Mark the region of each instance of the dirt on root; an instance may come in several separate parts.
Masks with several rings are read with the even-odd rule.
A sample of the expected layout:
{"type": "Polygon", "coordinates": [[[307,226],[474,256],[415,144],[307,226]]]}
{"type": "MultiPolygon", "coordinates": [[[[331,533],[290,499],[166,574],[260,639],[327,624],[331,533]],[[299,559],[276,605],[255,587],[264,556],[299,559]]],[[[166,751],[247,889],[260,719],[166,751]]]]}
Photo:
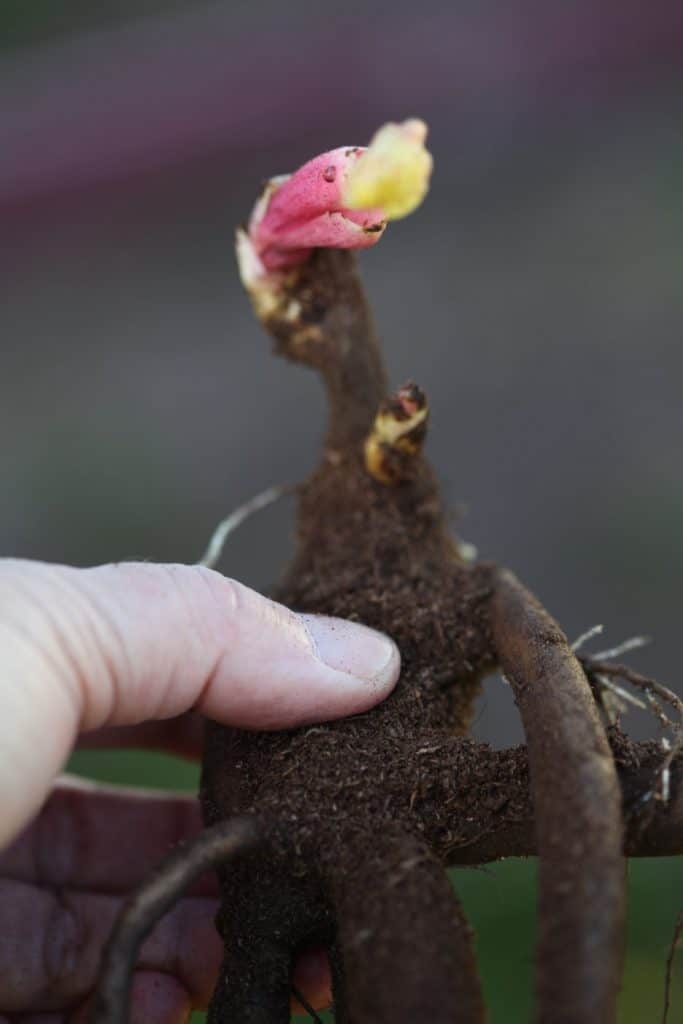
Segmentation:
{"type": "MultiPolygon", "coordinates": [[[[226,944],[225,993],[214,1020],[226,1019],[251,999],[248,979],[253,977],[270,992],[279,991],[281,1020],[289,959],[269,951],[267,937],[278,932],[282,948],[293,950],[316,941],[335,948],[339,880],[385,876],[388,862],[406,860],[401,851],[407,843],[424,845],[424,825],[415,803],[416,781],[424,767],[424,749],[465,734],[482,676],[492,663],[488,610],[492,573],[487,566],[467,567],[443,525],[443,514],[431,473],[424,463],[409,485],[390,489],[370,479],[357,453],[338,454],[326,461],[302,491],[297,553],[288,575],[273,596],[296,610],[353,619],[393,635],[401,651],[402,665],[400,681],[391,696],[374,710],[348,719],[279,733],[249,733],[208,724],[201,797],[207,824],[250,811],[270,820],[282,855],[269,854],[224,874],[224,910],[219,922],[226,944]]],[[[401,902],[410,879],[397,878],[394,895],[401,902]]],[[[449,935],[433,935],[434,948],[449,948],[449,935]]],[[[386,958],[376,946],[373,953],[378,971],[386,958]]],[[[356,896],[362,902],[370,894],[361,887],[356,896]]],[[[439,998],[452,1000],[456,994],[443,991],[439,998]]],[[[397,940],[386,932],[388,947],[397,940]]]]}
{"type": "Polygon", "coordinates": [[[376,709],[350,719],[274,734],[255,734],[211,726],[205,762],[204,805],[210,822],[239,810],[273,814],[296,832],[297,844],[314,843],[317,853],[351,830],[383,827],[404,816],[419,766],[408,763],[420,735],[433,742],[434,734],[463,734],[468,727],[481,677],[492,661],[487,611],[492,578],[488,566],[468,567],[460,560],[453,540],[444,532],[442,514],[431,475],[425,466],[419,479],[406,488],[388,488],[371,480],[358,460],[348,458],[325,464],[305,488],[301,500],[298,553],[286,579],[273,596],[296,610],[338,616],[367,624],[392,635],[401,649],[402,675],[394,693],[376,709]]]}
{"type": "MultiPolygon", "coordinates": [[[[344,902],[344,921],[374,914],[377,938],[364,983],[368,995],[381,989],[388,1000],[392,989],[373,975],[392,959],[397,929],[381,931],[379,918],[389,920],[389,911],[378,896],[388,865],[426,859],[424,902],[443,908],[443,869],[427,845],[415,793],[425,749],[465,736],[482,676],[493,666],[489,610],[493,568],[466,565],[448,531],[434,476],[419,453],[410,479],[393,487],[380,483],[367,474],[362,445],[384,393],[384,374],[353,265],[344,254],[325,254],[304,275],[294,296],[301,309],[299,325],[269,324],[281,352],[322,370],[331,404],[330,428],[321,466],[301,490],[296,553],[288,574],[272,596],[297,611],[330,615],[360,622],[392,635],[401,652],[401,677],[393,693],[377,708],[349,719],[278,733],[249,733],[208,723],[201,794],[207,825],[249,811],[271,824],[271,847],[261,855],[223,874],[223,907],[218,922],[226,945],[226,960],[208,1020],[287,1021],[291,959],[300,946],[319,941],[333,949],[338,997],[344,990],[337,912],[344,902]],[[350,905],[344,896],[355,877],[363,880],[350,905]]],[[[450,948],[457,933],[457,913],[444,911],[429,942],[436,951],[450,948]]],[[[443,1006],[456,1005],[461,996],[446,968],[440,981],[435,979],[435,997],[443,1006]]],[[[399,907],[419,898],[415,882],[398,872],[391,899],[399,907]]],[[[374,1019],[368,1005],[358,1019],[374,1019]]],[[[463,996],[477,1002],[477,992],[463,996]]]]}

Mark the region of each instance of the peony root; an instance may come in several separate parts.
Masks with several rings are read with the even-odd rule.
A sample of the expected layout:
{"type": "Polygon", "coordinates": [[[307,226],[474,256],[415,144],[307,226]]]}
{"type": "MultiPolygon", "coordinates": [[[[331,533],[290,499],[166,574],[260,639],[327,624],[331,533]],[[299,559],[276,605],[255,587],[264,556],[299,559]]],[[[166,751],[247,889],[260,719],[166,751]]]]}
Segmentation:
{"type": "Polygon", "coordinates": [[[683,853],[683,761],[679,747],[654,744],[633,744],[613,722],[604,722],[591,687],[599,676],[628,676],[601,661],[578,660],[556,623],[513,576],[486,563],[471,564],[449,531],[433,473],[423,454],[429,403],[414,383],[391,393],[352,251],[376,243],[390,217],[408,212],[425,193],[430,169],[421,121],[383,129],[367,151],[354,147],[324,153],[290,177],[271,181],[237,240],[241,274],[257,315],[281,355],[319,371],[327,390],[331,415],[319,467],[300,489],[296,557],[274,596],[299,611],[353,618],[394,636],[402,655],[401,679],[392,695],[376,709],[353,718],[279,733],[249,733],[208,722],[200,794],[207,830],[195,846],[177,852],[127,908],[110,942],[95,1017],[98,1024],[124,1024],[130,969],[141,938],[196,870],[216,864],[223,893],[218,923],[226,953],[208,1015],[209,1024],[284,1024],[289,1020],[292,964],[299,950],[312,944],[328,947],[333,970],[336,1019],[341,1024],[476,1024],[486,1019],[468,925],[446,878],[446,865],[483,863],[507,856],[540,856],[540,882],[536,1020],[549,1024],[614,1024],[623,945],[625,856],[683,853]],[[466,737],[482,677],[500,665],[512,687],[523,719],[528,747],[497,752],[466,737]]]}

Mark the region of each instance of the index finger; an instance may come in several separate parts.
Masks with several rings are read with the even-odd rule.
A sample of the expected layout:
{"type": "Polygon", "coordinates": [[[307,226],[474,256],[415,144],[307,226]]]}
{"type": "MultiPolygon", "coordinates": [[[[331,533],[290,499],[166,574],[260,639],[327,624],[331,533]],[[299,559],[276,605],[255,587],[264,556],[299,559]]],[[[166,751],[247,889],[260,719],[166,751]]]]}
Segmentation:
{"type": "Polygon", "coordinates": [[[365,711],[387,696],[399,678],[400,654],[390,639],[360,624],[322,616],[299,615],[238,583],[200,566],[123,564],[83,570],[0,558],[0,645],[3,657],[3,713],[0,717],[0,843],[9,839],[41,804],[53,777],[63,765],[80,731],[173,718],[195,708],[217,721],[240,728],[282,729],[365,711]]]}

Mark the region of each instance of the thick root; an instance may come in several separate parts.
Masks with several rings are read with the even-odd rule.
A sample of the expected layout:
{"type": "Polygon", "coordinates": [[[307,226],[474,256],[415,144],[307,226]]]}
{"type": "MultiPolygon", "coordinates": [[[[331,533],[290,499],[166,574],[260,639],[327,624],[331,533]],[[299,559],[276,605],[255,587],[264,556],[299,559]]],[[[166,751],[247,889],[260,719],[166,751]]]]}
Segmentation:
{"type": "MultiPolygon", "coordinates": [[[[422,742],[418,748],[421,775],[415,780],[411,801],[420,833],[435,855],[448,866],[484,864],[511,857],[538,856],[538,834],[529,782],[529,758],[525,747],[498,750],[461,738],[446,737],[431,744],[422,742]]],[[[661,774],[662,750],[657,742],[635,743],[617,729],[611,729],[609,738],[622,793],[624,829],[624,852],[629,858],[683,855],[683,756],[671,764],[671,796],[667,803],[657,798],[656,787],[661,774]]]]}
{"type": "Polygon", "coordinates": [[[357,858],[352,874],[336,874],[331,878],[337,923],[337,934],[333,962],[336,1024],[413,1024],[417,1021],[428,1021],[432,1024],[481,1024],[485,1017],[481,990],[475,962],[470,929],[443,870],[427,847],[412,837],[369,836],[366,854],[357,858]]]}
{"type": "Polygon", "coordinates": [[[243,1024],[289,1024],[290,1019],[291,969],[291,951],[288,945],[279,942],[276,935],[267,940],[260,937],[256,940],[247,933],[237,948],[233,948],[223,968],[207,1014],[207,1024],[228,1024],[233,1021],[243,1024]]]}
{"type": "Polygon", "coordinates": [[[616,1019],[616,999],[622,966],[625,905],[625,870],[620,792],[613,758],[584,672],[555,621],[511,573],[500,573],[493,602],[493,635],[502,668],[515,693],[527,738],[539,860],[539,933],[537,955],[537,1020],[546,1024],[612,1024],[616,1019]]]}

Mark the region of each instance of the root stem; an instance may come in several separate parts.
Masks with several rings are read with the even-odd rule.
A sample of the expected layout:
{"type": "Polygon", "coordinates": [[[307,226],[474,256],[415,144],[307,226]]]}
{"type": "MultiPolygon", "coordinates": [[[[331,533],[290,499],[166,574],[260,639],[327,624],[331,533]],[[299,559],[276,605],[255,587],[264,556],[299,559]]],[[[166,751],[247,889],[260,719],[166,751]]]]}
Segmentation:
{"type": "Polygon", "coordinates": [[[339,872],[331,878],[337,921],[337,940],[332,959],[335,978],[334,994],[337,1024],[414,1024],[418,1019],[443,1024],[483,1024],[485,1014],[469,926],[443,869],[425,845],[407,836],[378,835],[368,839],[370,847],[364,860],[357,859],[349,876],[339,872]]]}

